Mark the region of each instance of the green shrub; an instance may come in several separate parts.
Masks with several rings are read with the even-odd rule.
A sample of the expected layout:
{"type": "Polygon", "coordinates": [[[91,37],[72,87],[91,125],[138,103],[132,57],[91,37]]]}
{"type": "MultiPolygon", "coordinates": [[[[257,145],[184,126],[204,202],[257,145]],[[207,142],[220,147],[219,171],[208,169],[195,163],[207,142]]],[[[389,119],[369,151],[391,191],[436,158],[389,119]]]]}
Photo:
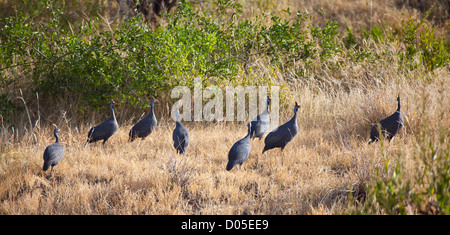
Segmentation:
{"type": "MultiPolygon", "coordinates": [[[[267,15],[255,20],[241,20],[242,6],[233,1],[220,1],[216,2],[218,11],[213,14],[205,12],[195,12],[190,3],[181,0],[176,11],[168,15],[164,26],[151,30],[140,17],[132,17],[111,30],[100,26],[104,24],[100,18],[92,18],[75,25],[65,22],[64,6],[58,6],[52,1],[47,1],[47,6],[52,16],[46,21],[36,23],[24,13],[16,10],[15,16],[5,18],[0,32],[2,36],[0,51],[1,72],[0,76],[3,83],[8,83],[8,79],[15,84],[21,83],[26,92],[33,93],[38,92],[43,99],[73,97],[79,102],[80,113],[87,109],[102,109],[109,99],[118,99],[122,103],[143,107],[148,106],[148,98],[162,94],[172,87],[179,85],[193,86],[192,78],[196,76],[208,76],[220,83],[224,80],[234,80],[241,71],[247,69],[247,64],[257,58],[267,58],[276,66],[292,66],[295,60],[303,61],[307,69],[312,60],[319,58],[324,61],[333,54],[340,52],[337,36],[339,28],[335,22],[329,22],[322,28],[311,23],[304,27],[304,22],[313,16],[298,12],[291,20],[284,20],[272,14],[270,27],[262,24],[267,15]],[[21,71],[12,77],[14,70],[21,71]],[[25,78],[19,82],[18,77],[25,78]]],[[[6,88],[2,93],[9,92],[6,88]]],[[[291,14],[287,9],[286,14],[291,14]]]]}
{"type": "MultiPolygon", "coordinates": [[[[132,17],[110,28],[99,17],[87,18],[82,21],[68,21],[67,8],[63,2],[49,0],[38,5],[40,10],[44,4],[50,16],[44,20],[36,21],[26,12],[16,10],[14,15],[4,18],[0,25],[0,96],[5,97],[19,87],[29,95],[38,93],[42,100],[51,99],[69,102],[77,100],[78,113],[83,114],[85,110],[102,109],[110,99],[115,99],[129,107],[148,108],[149,97],[167,94],[168,90],[178,85],[193,87],[193,78],[197,76],[207,77],[212,83],[219,84],[236,81],[240,75],[249,71],[254,61],[269,61],[267,65],[285,71],[293,71],[300,77],[308,77],[324,66],[338,73],[341,68],[339,58],[347,56],[356,64],[367,58],[375,59],[381,56],[372,50],[350,45],[356,43],[356,38],[347,26],[348,37],[340,38],[340,24],[329,20],[322,26],[313,23],[327,13],[320,9],[312,13],[306,11],[293,14],[287,8],[281,16],[262,14],[251,19],[242,19],[242,6],[235,1],[217,0],[215,12],[197,12],[187,1],[180,1],[176,10],[166,16],[164,23],[152,31],[140,16],[132,17]]],[[[425,29],[417,36],[417,30],[422,23],[416,24],[411,20],[404,27],[402,43],[406,44],[406,50],[400,51],[401,63],[414,68],[414,55],[420,55],[429,70],[443,66],[448,62],[448,45],[441,39],[435,37],[432,29],[425,29]]],[[[369,32],[379,44],[385,41],[379,27],[375,26],[369,32]]],[[[260,77],[237,82],[266,83],[260,77]]],[[[6,116],[15,106],[4,106],[6,116]]]]}
{"type": "Polygon", "coordinates": [[[405,67],[409,69],[416,69],[419,65],[415,59],[417,55],[420,59],[419,63],[422,63],[427,69],[431,71],[437,68],[445,66],[450,60],[450,49],[443,36],[439,37],[435,35],[435,28],[431,28],[427,25],[425,25],[426,19],[431,12],[432,7],[427,12],[422,20],[416,23],[414,19],[410,17],[406,22],[402,21],[402,30],[400,34],[402,38],[402,42],[406,48],[405,52],[400,52],[400,60],[402,64],[405,67]],[[424,25],[423,29],[420,28],[424,25]]]}

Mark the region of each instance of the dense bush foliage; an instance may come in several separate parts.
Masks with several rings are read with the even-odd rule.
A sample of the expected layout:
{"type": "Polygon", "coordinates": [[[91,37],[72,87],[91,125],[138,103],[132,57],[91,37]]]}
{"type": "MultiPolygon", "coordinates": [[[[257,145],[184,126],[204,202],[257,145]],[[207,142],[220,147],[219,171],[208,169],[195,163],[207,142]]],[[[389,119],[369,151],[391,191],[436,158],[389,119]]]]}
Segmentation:
{"type": "Polygon", "coordinates": [[[417,23],[411,18],[403,23],[402,35],[403,35],[402,41],[406,47],[406,50],[400,54],[401,61],[406,65],[408,69],[415,69],[418,65],[415,59],[416,54],[419,54],[419,63],[423,64],[427,69],[432,70],[436,68],[444,66],[449,60],[449,45],[446,44],[443,37],[435,37],[435,28],[431,28],[428,26],[424,25],[425,19],[429,16],[431,9],[426,12],[424,19],[417,23]],[[423,30],[418,30],[423,26],[423,30]]]}
{"type": "MultiPolygon", "coordinates": [[[[262,59],[284,71],[293,71],[298,77],[309,76],[321,65],[334,69],[339,69],[337,57],[348,57],[356,63],[368,58],[376,58],[374,51],[359,47],[357,41],[349,28],[347,37],[340,37],[341,28],[337,22],[327,22],[322,26],[313,23],[315,18],[319,18],[326,13],[320,10],[313,13],[303,12],[292,13],[288,10],[284,11],[286,20],[277,15],[265,14],[253,19],[241,19],[242,6],[233,1],[218,0],[216,12],[195,12],[190,3],[181,0],[177,10],[167,16],[163,24],[155,30],[151,30],[139,16],[130,18],[116,27],[108,28],[102,18],[90,18],[73,25],[65,19],[64,6],[58,6],[52,1],[47,1],[46,6],[51,15],[48,20],[36,22],[26,13],[16,10],[15,16],[4,18],[0,26],[0,76],[2,108],[2,116],[6,118],[14,107],[8,94],[20,88],[27,94],[38,94],[45,98],[59,98],[77,100],[80,114],[86,109],[103,108],[106,101],[115,98],[121,103],[141,107],[147,107],[149,97],[164,94],[172,87],[179,85],[192,86],[193,78],[197,76],[206,77],[214,83],[222,83],[226,81],[234,81],[238,75],[251,69],[252,63],[257,60],[262,59]]],[[[414,57],[418,55],[429,70],[444,66],[449,61],[448,46],[442,38],[435,37],[433,29],[428,28],[417,33],[422,22],[417,24],[410,20],[404,25],[404,31],[399,33],[407,49],[400,52],[401,62],[410,67],[418,66],[414,57]]],[[[377,41],[394,41],[398,37],[383,38],[378,26],[374,26],[367,35],[377,41]]],[[[258,82],[258,78],[254,78],[252,82],[258,82]]]]}

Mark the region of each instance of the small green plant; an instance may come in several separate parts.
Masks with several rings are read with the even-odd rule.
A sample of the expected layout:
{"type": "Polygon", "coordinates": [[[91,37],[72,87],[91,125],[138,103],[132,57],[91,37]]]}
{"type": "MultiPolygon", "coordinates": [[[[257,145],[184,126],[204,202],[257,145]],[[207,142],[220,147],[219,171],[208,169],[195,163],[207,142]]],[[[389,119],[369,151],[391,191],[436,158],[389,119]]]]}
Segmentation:
{"type": "Polygon", "coordinates": [[[445,66],[450,60],[450,49],[446,43],[443,36],[439,37],[435,35],[435,28],[431,28],[427,25],[425,25],[426,19],[429,15],[433,6],[426,12],[424,17],[417,24],[413,18],[409,18],[406,22],[402,22],[403,30],[400,34],[403,36],[402,43],[406,46],[406,50],[399,55],[401,63],[408,68],[411,69],[417,68],[419,65],[414,56],[419,56],[420,60],[419,63],[421,63],[430,71],[436,68],[445,66]],[[422,25],[425,27],[421,30],[422,25]]]}
{"type": "Polygon", "coordinates": [[[344,43],[346,48],[349,49],[352,47],[350,46],[356,45],[356,39],[354,34],[353,33],[352,29],[347,25],[346,26],[347,31],[347,35],[344,39],[344,43]]]}
{"type": "MultiPolygon", "coordinates": [[[[370,189],[369,198],[364,212],[371,214],[383,213],[388,214],[408,214],[407,208],[411,202],[411,182],[407,180],[403,180],[402,168],[400,163],[397,163],[390,177],[377,181],[370,189]]],[[[387,172],[390,170],[388,168],[389,162],[388,160],[385,165],[384,171],[387,172]]],[[[379,171],[377,171],[377,177],[380,178],[382,177],[379,171]]]]}
{"type": "Polygon", "coordinates": [[[385,38],[382,27],[381,27],[377,25],[373,25],[368,31],[364,28],[363,27],[362,34],[363,38],[369,38],[373,39],[376,43],[383,41],[385,38]]]}

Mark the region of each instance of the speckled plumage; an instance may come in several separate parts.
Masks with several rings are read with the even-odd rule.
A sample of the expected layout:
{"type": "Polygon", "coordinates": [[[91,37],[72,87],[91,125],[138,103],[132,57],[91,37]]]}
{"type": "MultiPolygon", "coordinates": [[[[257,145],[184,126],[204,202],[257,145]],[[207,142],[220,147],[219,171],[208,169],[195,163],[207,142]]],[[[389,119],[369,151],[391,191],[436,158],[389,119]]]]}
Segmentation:
{"type": "Polygon", "coordinates": [[[235,143],[230,150],[228,154],[228,162],[226,168],[227,171],[229,171],[235,166],[238,164],[241,166],[247,159],[249,155],[251,149],[250,138],[251,127],[251,123],[248,123],[248,132],[246,136],[235,143]]]}
{"type": "Polygon", "coordinates": [[[132,141],[137,138],[142,138],[142,141],[143,140],[152,133],[152,131],[156,128],[157,124],[157,120],[155,115],[154,112],[154,102],[158,100],[154,99],[156,98],[152,98],[151,103],[151,109],[148,115],[135,124],[132,128],[129,133],[129,141],[132,141]]]}
{"type": "Polygon", "coordinates": [[[277,128],[268,134],[265,139],[265,146],[262,152],[263,153],[268,150],[275,148],[281,148],[281,151],[283,151],[285,147],[296,135],[298,131],[297,120],[297,111],[300,106],[299,106],[296,101],[294,109],[294,116],[287,122],[277,128]]]}
{"type": "Polygon", "coordinates": [[[107,140],[118,130],[118,124],[115,115],[114,110],[114,106],[117,104],[113,100],[110,104],[111,114],[109,118],[105,121],[96,126],[91,128],[88,133],[88,138],[85,144],[85,146],[89,143],[93,143],[99,141],[99,140],[103,140],[103,146],[107,140]]]}
{"type": "Polygon", "coordinates": [[[379,140],[379,136],[380,130],[384,138],[389,140],[387,141],[391,141],[391,139],[400,131],[403,126],[403,122],[404,123],[401,111],[400,96],[397,97],[398,106],[397,110],[391,115],[388,117],[382,120],[378,123],[374,125],[373,126],[371,130],[369,143],[374,142],[379,140]]]}
{"type": "Polygon", "coordinates": [[[269,105],[271,100],[269,96],[267,98],[266,105],[266,109],[251,122],[251,139],[257,138],[261,139],[267,131],[269,127],[270,123],[270,120],[268,110],[269,105]]]}
{"type": "Polygon", "coordinates": [[[172,138],[174,143],[174,148],[176,149],[177,153],[184,154],[190,142],[190,137],[189,132],[186,127],[183,126],[179,121],[179,114],[177,110],[176,115],[176,126],[173,132],[172,138]]]}
{"type": "Polygon", "coordinates": [[[43,162],[43,171],[47,171],[50,166],[51,168],[50,174],[52,173],[54,166],[56,166],[61,160],[63,156],[63,148],[59,141],[58,135],[57,134],[60,130],[55,126],[54,135],[56,139],[55,143],[52,144],[46,147],[46,148],[43,155],[44,164],[43,162]]]}

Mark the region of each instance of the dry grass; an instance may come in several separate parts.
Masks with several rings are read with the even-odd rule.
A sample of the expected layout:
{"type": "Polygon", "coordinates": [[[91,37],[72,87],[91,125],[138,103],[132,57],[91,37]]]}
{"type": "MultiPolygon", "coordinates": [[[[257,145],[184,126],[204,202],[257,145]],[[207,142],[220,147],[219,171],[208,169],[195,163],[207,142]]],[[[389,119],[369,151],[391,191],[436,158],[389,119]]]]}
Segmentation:
{"type": "MultiPolygon", "coordinates": [[[[448,25],[449,9],[450,5],[446,1],[438,0],[419,1],[413,0],[408,1],[400,0],[318,0],[314,1],[298,0],[279,0],[247,1],[237,0],[243,7],[244,16],[249,18],[260,15],[262,13],[271,13],[285,17],[288,15],[280,13],[288,8],[292,14],[298,11],[303,12],[307,11],[311,13],[318,9],[324,9],[327,13],[321,20],[323,21],[314,23],[325,24],[326,20],[336,21],[343,26],[348,25],[356,35],[360,35],[363,28],[367,30],[375,26],[385,25],[394,28],[400,28],[402,21],[410,17],[417,19],[421,19],[428,10],[434,5],[431,14],[428,18],[433,25],[439,25],[438,31],[446,36],[446,41],[450,40],[450,33],[444,29],[448,25]]],[[[213,9],[215,3],[205,1],[203,8],[209,10],[213,9]]]]}
{"type": "MultiPolygon", "coordinates": [[[[191,143],[186,155],[176,155],[170,138],[175,123],[161,117],[156,132],[151,134],[151,139],[127,143],[130,124],[122,124],[118,131],[103,148],[100,143],[83,148],[89,126],[71,127],[69,122],[60,124],[60,136],[65,152],[61,162],[55,169],[53,176],[48,176],[41,171],[43,149],[54,141],[50,127],[35,130],[35,136],[28,135],[16,142],[11,131],[2,132],[0,164],[0,214],[328,214],[343,213],[347,206],[346,199],[349,193],[362,199],[366,193],[365,188],[376,176],[375,169],[382,169],[389,155],[394,161],[399,155],[406,166],[405,178],[417,163],[417,151],[416,138],[424,127],[422,120],[426,113],[431,132],[427,138],[434,139],[449,127],[449,99],[447,91],[449,87],[448,71],[444,69],[434,72],[435,83],[412,82],[397,78],[378,86],[335,91],[330,93],[307,83],[293,87],[290,95],[302,105],[298,121],[300,130],[298,135],[288,146],[282,154],[279,149],[269,151],[262,155],[263,141],[253,140],[250,157],[243,165],[242,170],[234,169],[230,172],[225,171],[228,151],[235,141],[243,137],[246,129],[244,123],[185,123],[191,134],[191,143]],[[397,92],[401,92],[406,125],[399,136],[382,148],[379,143],[367,146],[369,124],[396,110],[395,100],[397,92]]],[[[280,122],[284,122],[292,115],[291,111],[283,111],[280,122]]]]}
{"type": "MultiPolygon", "coordinates": [[[[316,72],[312,78],[299,78],[288,71],[281,71],[258,59],[252,66],[253,70],[241,79],[263,78],[282,86],[280,124],[291,118],[293,102],[298,101],[301,106],[298,119],[299,133],[281,154],[279,149],[271,150],[262,155],[263,141],[253,140],[251,153],[241,170],[226,171],[227,155],[233,143],[246,135],[246,123],[185,123],[190,132],[191,142],[186,155],[177,155],[172,145],[171,136],[175,123],[167,117],[157,115],[159,123],[156,132],[151,134],[151,139],[127,143],[131,120],[122,120],[120,116],[129,116],[131,111],[121,107],[117,111],[120,128],[103,148],[100,143],[90,145],[84,150],[84,145],[90,125],[80,124],[78,117],[57,116],[70,109],[76,110],[76,101],[68,106],[41,101],[41,108],[30,117],[34,120],[29,126],[27,114],[16,117],[23,126],[15,129],[2,122],[0,137],[0,214],[334,214],[345,213],[349,205],[347,198],[350,193],[357,202],[362,203],[367,188],[377,177],[376,170],[382,171],[389,157],[391,166],[400,159],[405,167],[404,178],[412,177],[419,162],[417,155],[421,152],[416,142],[421,132],[426,129],[427,140],[434,141],[450,128],[450,106],[449,95],[450,75],[448,66],[429,72],[420,67],[411,71],[398,68],[397,56],[387,56],[373,61],[356,64],[341,57],[340,70],[328,69],[318,60],[316,72]],[[370,125],[395,111],[397,93],[402,95],[402,108],[406,126],[391,143],[383,146],[379,143],[367,145],[370,125]],[[51,125],[43,126],[37,120],[56,120],[61,131],[59,135],[65,152],[61,163],[55,167],[53,177],[42,172],[43,152],[46,146],[54,142],[51,125]]],[[[303,10],[327,5],[328,9],[335,9],[331,16],[342,17],[341,22],[365,27],[381,19],[399,23],[401,12],[391,7],[394,1],[335,1],[312,1],[310,6],[306,1],[282,1],[276,6],[274,0],[263,6],[281,10],[294,5],[303,10]]],[[[391,52],[395,55],[400,46],[387,44],[366,46],[374,50],[391,52]]],[[[164,102],[155,108],[158,113],[168,113],[169,108],[164,102]]],[[[96,123],[100,116],[97,112],[90,121],[96,123]]],[[[135,113],[136,119],[142,113],[135,113]]]]}

